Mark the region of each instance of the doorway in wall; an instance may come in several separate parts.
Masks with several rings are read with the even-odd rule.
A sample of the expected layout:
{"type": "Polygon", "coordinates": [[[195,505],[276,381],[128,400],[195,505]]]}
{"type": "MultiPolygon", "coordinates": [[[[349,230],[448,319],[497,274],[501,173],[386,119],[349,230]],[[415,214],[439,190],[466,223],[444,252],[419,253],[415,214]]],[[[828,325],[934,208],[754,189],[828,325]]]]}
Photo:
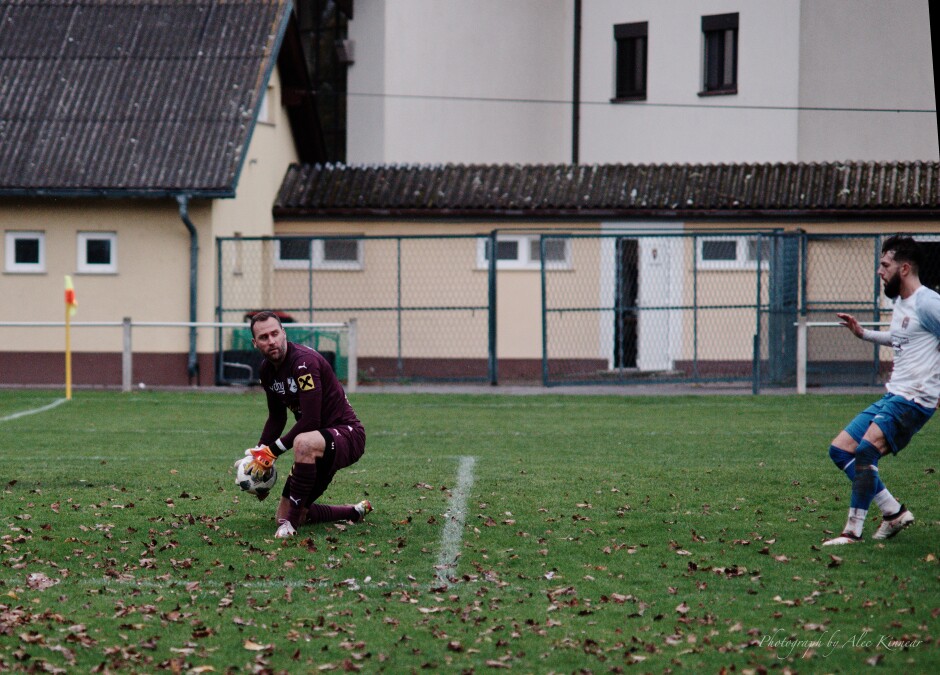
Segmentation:
{"type": "Polygon", "coordinates": [[[614,369],[637,368],[637,329],[638,323],[637,304],[639,272],[638,239],[618,238],[616,248],[616,281],[614,322],[614,369]]]}

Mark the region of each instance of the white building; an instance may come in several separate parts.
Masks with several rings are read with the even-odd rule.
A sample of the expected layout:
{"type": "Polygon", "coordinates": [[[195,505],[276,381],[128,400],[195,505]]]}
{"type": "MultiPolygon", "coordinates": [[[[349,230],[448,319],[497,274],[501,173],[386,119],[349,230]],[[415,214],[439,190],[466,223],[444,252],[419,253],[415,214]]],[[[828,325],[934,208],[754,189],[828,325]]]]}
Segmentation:
{"type": "Polygon", "coordinates": [[[349,36],[355,43],[355,62],[349,70],[347,163],[599,163],[679,163],[940,160],[927,0],[534,0],[357,0],[349,36]]]}

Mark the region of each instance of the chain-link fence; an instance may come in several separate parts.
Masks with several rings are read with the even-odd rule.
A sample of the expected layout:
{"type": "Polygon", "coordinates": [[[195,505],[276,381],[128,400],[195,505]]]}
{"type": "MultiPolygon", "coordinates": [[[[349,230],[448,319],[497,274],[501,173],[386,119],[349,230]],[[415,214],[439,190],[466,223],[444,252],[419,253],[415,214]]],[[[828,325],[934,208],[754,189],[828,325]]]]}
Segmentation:
{"type": "MultiPolygon", "coordinates": [[[[835,312],[850,312],[863,321],[883,321],[891,313],[877,274],[881,235],[813,235],[780,231],[650,232],[610,231],[570,234],[556,232],[503,230],[479,235],[235,238],[218,240],[218,321],[237,321],[262,308],[283,311],[285,319],[313,323],[358,321],[359,381],[538,381],[547,386],[562,384],[746,381],[756,390],[763,386],[795,386],[797,374],[797,320],[836,322],[835,312]]],[[[891,351],[859,341],[842,329],[820,329],[808,332],[806,372],[809,386],[869,385],[881,382],[890,370],[891,351]]],[[[342,378],[345,356],[343,338],[315,332],[291,334],[290,338],[334,354],[342,378]]],[[[250,335],[232,332],[218,336],[228,363],[251,357],[250,335]]],[[[931,264],[921,273],[925,284],[940,286],[940,245],[922,237],[931,264]]],[[[238,379],[223,369],[223,381],[238,379]]]]}
{"type": "MultiPolygon", "coordinates": [[[[779,379],[788,368],[780,360],[791,355],[781,351],[787,340],[779,332],[786,318],[777,311],[771,312],[771,299],[780,294],[770,281],[782,239],[765,233],[665,234],[616,232],[568,236],[564,240],[570,249],[568,266],[543,269],[544,302],[543,377],[545,384],[580,383],[694,382],[752,380],[761,374],[779,379]]],[[[793,288],[789,311],[795,321],[797,293],[793,288]]],[[[542,236],[543,248],[556,237],[542,236]]]]}
{"type": "MultiPolygon", "coordinates": [[[[884,236],[851,234],[835,236],[809,234],[802,236],[801,275],[804,279],[801,306],[806,322],[820,324],[807,331],[806,384],[811,387],[842,385],[881,385],[891,373],[892,349],[858,340],[847,331],[838,327],[836,313],[850,313],[862,322],[888,324],[891,317],[891,301],[884,295],[878,269],[884,236]]],[[[924,253],[924,264],[919,274],[922,284],[940,291],[940,235],[915,235],[924,253]]]]}
{"type": "MultiPolygon", "coordinates": [[[[318,331],[292,332],[289,322],[328,323],[357,319],[359,381],[404,380],[483,381],[490,380],[490,285],[488,264],[478,259],[478,236],[315,237],[285,236],[270,238],[222,238],[218,239],[219,301],[218,321],[238,321],[263,308],[280,312],[289,338],[321,350],[335,351],[340,378],[348,376],[341,369],[347,349],[340,336],[318,331]]],[[[227,363],[252,362],[258,358],[251,350],[251,337],[246,329],[219,335],[227,363]]],[[[223,370],[222,381],[232,381],[238,373],[223,370]]]]}

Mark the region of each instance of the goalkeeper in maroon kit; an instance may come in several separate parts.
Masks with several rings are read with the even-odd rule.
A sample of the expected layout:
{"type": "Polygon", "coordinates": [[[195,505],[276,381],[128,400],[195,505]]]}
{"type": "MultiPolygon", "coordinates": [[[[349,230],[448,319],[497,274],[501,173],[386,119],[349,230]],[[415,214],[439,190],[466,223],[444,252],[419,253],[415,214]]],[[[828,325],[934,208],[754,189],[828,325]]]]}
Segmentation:
{"type": "Polygon", "coordinates": [[[326,359],[314,349],[289,342],[280,320],[274,312],[264,311],[251,316],[252,343],[265,358],[259,373],[267,398],[268,416],[257,447],[245,451],[253,459],[245,468],[250,473],[263,474],[272,467],[277,457],[289,450],[294,450],[294,463],[284,486],[276,514],[278,526],[275,538],[291,537],[302,524],[347,520],[358,522],[373,508],[367,499],[354,505],[335,506],[314,503],[324,492],[337,471],[360,460],[365,448],[365,431],[350,404],[340,383],[326,359]],[[293,413],[296,422],[285,432],[289,410],[293,413]]]}

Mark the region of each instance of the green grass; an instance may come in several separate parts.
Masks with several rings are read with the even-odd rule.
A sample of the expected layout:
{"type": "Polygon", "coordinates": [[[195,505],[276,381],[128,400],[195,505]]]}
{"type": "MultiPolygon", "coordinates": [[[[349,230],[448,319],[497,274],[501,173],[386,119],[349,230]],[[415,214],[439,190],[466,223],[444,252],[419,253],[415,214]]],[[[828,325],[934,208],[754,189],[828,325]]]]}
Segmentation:
{"type": "MultiPolygon", "coordinates": [[[[510,667],[514,672],[660,672],[685,666],[703,671],[854,672],[874,664],[891,672],[939,672],[940,510],[936,498],[940,425],[929,423],[906,451],[881,463],[883,479],[917,516],[916,526],[887,542],[822,550],[820,542],[843,525],[850,486],[826,456],[830,440],[871,396],[672,397],[508,396],[356,394],[350,397],[368,431],[367,455],[337,476],[324,501],[347,504],[368,496],[377,509],[365,523],[313,527],[289,541],[274,540],[273,499],[260,503],[235,489],[231,463],[256,441],[265,415],[262,393],[78,392],[73,401],[50,410],[0,423],[3,468],[0,489],[0,670],[81,672],[242,671],[486,672],[510,667]],[[435,568],[461,456],[477,459],[453,585],[441,585],[435,568]]],[[[55,392],[2,391],[0,417],[46,405],[61,395],[55,392]]]]}

